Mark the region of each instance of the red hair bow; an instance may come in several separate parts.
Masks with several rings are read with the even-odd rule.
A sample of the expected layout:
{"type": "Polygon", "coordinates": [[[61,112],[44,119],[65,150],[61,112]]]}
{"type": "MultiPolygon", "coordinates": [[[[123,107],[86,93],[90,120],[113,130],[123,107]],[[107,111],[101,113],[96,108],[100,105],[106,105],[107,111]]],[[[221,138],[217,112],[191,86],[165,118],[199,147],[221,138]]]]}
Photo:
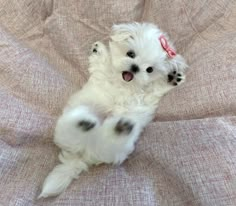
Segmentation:
{"type": "Polygon", "coordinates": [[[159,38],[159,40],[163,48],[167,53],[170,58],[174,58],[172,57],[176,56],[176,53],[174,49],[173,49],[169,46],[167,41],[164,35],[161,35],[159,38]]]}

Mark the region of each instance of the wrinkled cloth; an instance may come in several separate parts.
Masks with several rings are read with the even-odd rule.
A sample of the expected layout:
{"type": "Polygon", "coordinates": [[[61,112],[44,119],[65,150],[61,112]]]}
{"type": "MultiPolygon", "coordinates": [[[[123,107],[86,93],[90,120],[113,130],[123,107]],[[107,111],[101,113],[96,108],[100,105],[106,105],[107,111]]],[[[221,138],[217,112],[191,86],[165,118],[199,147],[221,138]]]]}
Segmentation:
{"type": "Polygon", "coordinates": [[[96,1],[70,0],[66,1],[38,0],[10,1],[0,0],[0,206],[60,206],[126,206],[130,205],[143,206],[236,206],[236,200],[236,6],[236,1],[232,0],[199,1],[191,0],[176,1],[166,0],[106,0],[96,1]],[[44,200],[36,200],[45,177],[58,162],[58,149],[53,143],[53,132],[56,121],[70,95],[81,87],[88,80],[88,55],[92,43],[98,40],[107,41],[109,38],[110,28],[114,24],[134,21],[155,23],[171,37],[177,49],[186,59],[190,67],[186,83],[172,91],[162,99],[154,121],[146,128],[137,144],[135,151],[125,163],[118,167],[103,165],[94,167],[79,176],[64,193],[57,197],[44,200]]]}

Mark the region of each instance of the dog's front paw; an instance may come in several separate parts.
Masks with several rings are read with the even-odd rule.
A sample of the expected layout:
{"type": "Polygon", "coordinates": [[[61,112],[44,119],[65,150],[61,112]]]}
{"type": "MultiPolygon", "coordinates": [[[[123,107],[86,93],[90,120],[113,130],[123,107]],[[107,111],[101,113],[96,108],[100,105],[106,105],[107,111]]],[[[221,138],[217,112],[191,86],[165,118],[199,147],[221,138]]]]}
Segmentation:
{"type": "Polygon", "coordinates": [[[95,67],[96,69],[98,68],[97,64],[103,64],[107,61],[108,57],[108,52],[105,45],[101,42],[97,41],[99,42],[96,42],[92,45],[91,50],[91,55],[89,57],[90,66],[94,68],[92,70],[91,68],[88,70],[92,71],[95,67]]]}
{"type": "Polygon", "coordinates": [[[92,54],[99,55],[103,54],[105,50],[105,46],[102,42],[96,41],[98,42],[95,42],[92,46],[91,50],[92,54]]]}
{"type": "Polygon", "coordinates": [[[129,121],[130,120],[120,119],[117,123],[114,129],[116,133],[120,135],[121,134],[126,134],[126,135],[130,134],[133,129],[134,125],[134,124],[129,121]]]}
{"type": "Polygon", "coordinates": [[[179,84],[184,82],[185,78],[185,75],[182,73],[178,72],[175,70],[171,72],[168,74],[168,82],[174,86],[180,85],[179,84]]]}
{"type": "Polygon", "coordinates": [[[86,120],[82,120],[78,122],[78,127],[82,129],[81,130],[85,131],[86,132],[92,129],[97,125],[95,124],[97,123],[86,120]]]}
{"type": "Polygon", "coordinates": [[[96,42],[92,45],[91,50],[91,52],[96,54],[98,51],[98,42],[96,42]]]}

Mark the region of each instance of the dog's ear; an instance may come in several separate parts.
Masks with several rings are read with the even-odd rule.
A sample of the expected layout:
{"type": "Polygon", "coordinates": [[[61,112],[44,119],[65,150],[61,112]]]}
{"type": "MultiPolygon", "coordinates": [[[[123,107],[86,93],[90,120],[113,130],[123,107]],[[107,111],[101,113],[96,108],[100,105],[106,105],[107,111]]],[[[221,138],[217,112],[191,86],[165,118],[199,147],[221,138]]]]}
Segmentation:
{"type": "Polygon", "coordinates": [[[112,28],[111,39],[114,41],[121,41],[125,40],[129,38],[133,38],[133,36],[135,32],[135,23],[131,24],[123,24],[113,25],[112,28]]]}
{"type": "Polygon", "coordinates": [[[168,67],[172,70],[175,70],[180,72],[184,72],[188,67],[188,65],[186,63],[184,58],[180,55],[176,53],[175,49],[172,44],[172,43],[168,41],[168,37],[165,33],[165,35],[162,34],[159,38],[160,44],[161,45],[163,49],[166,54],[166,60],[165,62],[170,66],[168,67]]]}

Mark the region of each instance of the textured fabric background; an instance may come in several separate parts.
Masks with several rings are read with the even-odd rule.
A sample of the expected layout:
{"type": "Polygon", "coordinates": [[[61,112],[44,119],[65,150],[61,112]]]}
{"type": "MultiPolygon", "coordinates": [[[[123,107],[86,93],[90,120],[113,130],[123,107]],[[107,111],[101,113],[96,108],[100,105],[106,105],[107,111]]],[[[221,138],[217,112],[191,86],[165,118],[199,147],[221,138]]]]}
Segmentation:
{"type": "Polygon", "coordinates": [[[0,0],[0,206],[48,206],[52,205],[73,206],[129,206],[236,206],[236,201],[236,7],[236,0],[131,0],[102,0],[98,1],[82,0],[55,1],[51,0],[0,0]],[[120,167],[116,168],[106,165],[94,168],[83,174],[60,197],[37,201],[36,197],[47,174],[56,165],[58,149],[52,143],[55,122],[69,96],[83,85],[87,79],[88,52],[92,43],[97,40],[107,40],[111,25],[117,22],[148,21],[157,24],[171,36],[179,52],[185,56],[191,68],[188,73],[187,82],[170,93],[162,100],[154,122],[147,127],[139,141],[135,153],[120,167]]]}

